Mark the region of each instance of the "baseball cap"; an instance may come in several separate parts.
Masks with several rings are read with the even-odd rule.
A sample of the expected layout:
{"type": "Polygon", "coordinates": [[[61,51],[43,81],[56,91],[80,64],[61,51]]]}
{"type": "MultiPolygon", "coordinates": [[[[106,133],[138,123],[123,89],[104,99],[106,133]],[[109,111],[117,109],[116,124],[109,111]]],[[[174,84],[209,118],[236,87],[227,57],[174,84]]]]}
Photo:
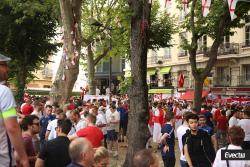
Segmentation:
{"type": "Polygon", "coordinates": [[[11,60],[12,59],[1,54],[0,55],[0,62],[6,62],[11,60]]]}

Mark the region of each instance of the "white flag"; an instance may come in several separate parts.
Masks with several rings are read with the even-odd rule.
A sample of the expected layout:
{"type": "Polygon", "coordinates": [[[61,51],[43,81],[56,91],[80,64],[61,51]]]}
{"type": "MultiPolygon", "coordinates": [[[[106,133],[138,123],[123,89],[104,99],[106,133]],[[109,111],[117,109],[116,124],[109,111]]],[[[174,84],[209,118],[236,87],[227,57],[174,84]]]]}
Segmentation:
{"type": "Polygon", "coordinates": [[[165,0],[165,8],[169,8],[167,9],[171,8],[172,2],[171,4],[171,0],[165,0]]]}
{"type": "Polygon", "coordinates": [[[210,6],[211,4],[211,0],[202,0],[202,11],[203,17],[206,17],[208,15],[210,6]]]}
{"type": "Polygon", "coordinates": [[[238,17],[235,15],[235,8],[238,1],[239,0],[226,0],[228,1],[230,16],[231,16],[231,20],[233,20],[238,17]]]}
{"type": "Polygon", "coordinates": [[[182,0],[182,4],[184,13],[186,15],[188,12],[188,0],[182,0]]]}

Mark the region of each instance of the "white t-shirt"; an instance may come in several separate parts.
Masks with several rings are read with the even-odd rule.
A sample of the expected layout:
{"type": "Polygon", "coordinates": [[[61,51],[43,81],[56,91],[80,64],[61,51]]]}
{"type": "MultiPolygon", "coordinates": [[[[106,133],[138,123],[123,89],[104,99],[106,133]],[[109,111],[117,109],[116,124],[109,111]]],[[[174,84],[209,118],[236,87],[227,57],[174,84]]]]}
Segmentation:
{"type": "Polygon", "coordinates": [[[119,132],[119,123],[114,124],[109,122],[114,121],[120,121],[120,115],[118,111],[116,109],[116,111],[112,113],[112,111],[106,119],[107,119],[108,127],[107,125],[107,130],[116,130],[114,131],[119,132]]]}
{"type": "Polygon", "coordinates": [[[48,137],[48,140],[51,140],[56,138],[57,136],[56,130],[57,126],[57,123],[58,119],[56,119],[50,122],[49,123],[47,127],[47,131],[50,131],[50,133],[48,137]]]}
{"type": "Polygon", "coordinates": [[[87,123],[82,119],[78,120],[80,121],[75,125],[76,132],[77,131],[83,128],[87,127],[87,123]]]}
{"type": "Polygon", "coordinates": [[[236,117],[232,116],[229,120],[229,128],[233,126],[238,124],[238,120],[239,121],[236,117]]]}
{"type": "Polygon", "coordinates": [[[238,124],[242,129],[243,127],[244,133],[245,131],[245,136],[244,141],[250,141],[250,119],[241,119],[238,123],[238,124]]]}
{"type": "MultiPolygon", "coordinates": [[[[213,167],[227,167],[227,165],[226,160],[221,160],[221,150],[223,149],[224,151],[225,147],[220,149],[219,149],[216,154],[216,157],[213,164],[213,167]]],[[[250,161],[236,160],[229,160],[228,163],[229,161],[229,166],[232,167],[250,167],[250,161]]],[[[237,146],[230,144],[228,147],[228,149],[235,150],[241,150],[243,149],[239,146],[237,146]]]]}
{"type": "MultiPolygon", "coordinates": [[[[105,114],[99,111],[99,112],[96,118],[96,125],[105,124],[107,124],[107,121],[105,117],[105,114]]],[[[99,128],[102,130],[103,134],[107,134],[107,128],[105,127],[101,127],[103,128],[99,128]]]]}
{"type": "MultiPolygon", "coordinates": [[[[8,141],[7,137],[4,123],[4,119],[11,117],[17,118],[15,107],[16,107],[16,104],[12,93],[10,89],[0,83],[0,166],[2,167],[9,166],[11,158],[10,160],[9,155],[13,155],[11,156],[14,157],[13,153],[13,149],[8,149],[8,141]]],[[[16,163],[14,158],[12,158],[12,165],[15,165],[16,163]]]]}
{"type": "Polygon", "coordinates": [[[41,119],[43,115],[42,114],[41,112],[37,111],[34,110],[31,114],[31,115],[35,115],[40,119],[41,119]]]}
{"type": "Polygon", "coordinates": [[[178,127],[177,131],[177,135],[178,141],[180,152],[181,153],[180,156],[180,160],[185,161],[186,161],[186,160],[183,154],[183,149],[182,136],[186,133],[186,129],[187,130],[190,128],[186,125],[182,125],[178,127]]]}

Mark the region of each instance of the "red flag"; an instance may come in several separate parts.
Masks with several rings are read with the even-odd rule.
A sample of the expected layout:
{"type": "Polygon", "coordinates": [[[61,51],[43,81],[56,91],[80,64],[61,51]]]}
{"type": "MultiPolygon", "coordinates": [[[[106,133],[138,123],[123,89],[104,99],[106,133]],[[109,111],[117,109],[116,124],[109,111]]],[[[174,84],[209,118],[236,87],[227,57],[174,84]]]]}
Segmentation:
{"type": "Polygon", "coordinates": [[[180,73],[178,81],[178,85],[180,89],[181,88],[184,86],[184,75],[181,73],[180,73]]]}

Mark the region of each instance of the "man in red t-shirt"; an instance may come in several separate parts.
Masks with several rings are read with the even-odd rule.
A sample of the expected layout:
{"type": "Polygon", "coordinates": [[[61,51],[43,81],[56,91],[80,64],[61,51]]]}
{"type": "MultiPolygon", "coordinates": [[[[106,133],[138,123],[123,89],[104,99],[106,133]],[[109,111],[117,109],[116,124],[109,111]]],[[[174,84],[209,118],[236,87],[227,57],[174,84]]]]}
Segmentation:
{"type": "Polygon", "coordinates": [[[24,116],[26,116],[30,115],[33,111],[34,109],[32,105],[31,106],[32,101],[31,101],[30,97],[29,97],[25,99],[25,104],[24,102],[21,106],[21,111],[24,116]]]}
{"type": "Polygon", "coordinates": [[[219,148],[223,147],[227,144],[226,135],[227,130],[228,126],[228,121],[226,116],[226,112],[227,111],[223,110],[222,109],[221,114],[222,115],[218,116],[217,121],[217,130],[216,137],[217,135],[218,144],[219,148]]]}
{"type": "Polygon", "coordinates": [[[97,127],[96,127],[94,123],[96,118],[94,115],[90,114],[86,117],[87,127],[81,129],[74,134],[70,136],[69,137],[70,140],[72,140],[78,137],[83,137],[90,141],[91,145],[92,143],[93,148],[97,148],[101,146],[104,138],[103,132],[97,127]]]}

